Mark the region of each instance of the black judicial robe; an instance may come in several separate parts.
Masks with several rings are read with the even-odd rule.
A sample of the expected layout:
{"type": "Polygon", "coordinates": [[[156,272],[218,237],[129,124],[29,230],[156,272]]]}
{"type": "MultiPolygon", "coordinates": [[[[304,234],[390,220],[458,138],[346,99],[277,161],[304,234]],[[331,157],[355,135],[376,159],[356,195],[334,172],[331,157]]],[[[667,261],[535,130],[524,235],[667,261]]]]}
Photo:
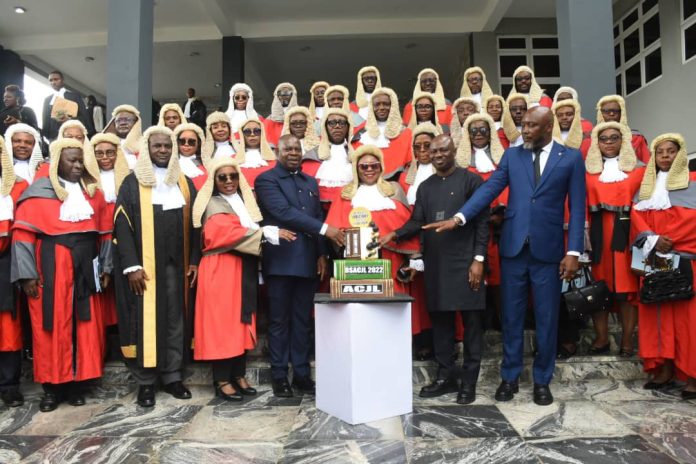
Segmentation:
{"type": "MultiPolygon", "coordinates": [[[[179,293],[187,311],[183,320],[191,321],[187,273],[188,264],[198,265],[200,258],[200,230],[192,227],[191,211],[196,195],[196,190],[192,181],[182,174],[178,184],[187,203],[181,208],[163,211],[161,205],[151,205],[151,188],[141,186],[132,172],[125,179],[119,190],[114,216],[114,274],[120,341],[124,357],[137,359],[139,365],[146,368],[157,366],[165,354],[166,326],[166,310],[157,300],[166,301],[166,266],[174,266],[181,277],[179,293]],[[146,281],[145,295],[137,296],[129,289],[127,276],[123,275],[123,270],[136,265],[143,266],[150,280],[146,281]],[[148,203],[150,208],[141,208],[148,203]]],[[[184,343],[188,345],[189,338],[185,337],[184,343]]]]}
{"type": "Polygon", "coordinates": [[[463,226],[450,231],[437,233],[433,230],[422,231],[421,227],[426,224],[452,218],[473,194],[476,189],[484,183],[481,177],[463,168],[457,168],[449,177],[442,177],[436,173],[420,184],[417,192],[415,205],[410,219],[397,233],[397,239],[402,240],[420,233],[425,269],[424,273],[428,312],[481,310],[485,310],[485,286],[482,285],[479,291],[473,291],[468,283],[469,268],[476,255],[487,256],[487,247],[489,235],[489,214],[488,209],[463,226]]]}

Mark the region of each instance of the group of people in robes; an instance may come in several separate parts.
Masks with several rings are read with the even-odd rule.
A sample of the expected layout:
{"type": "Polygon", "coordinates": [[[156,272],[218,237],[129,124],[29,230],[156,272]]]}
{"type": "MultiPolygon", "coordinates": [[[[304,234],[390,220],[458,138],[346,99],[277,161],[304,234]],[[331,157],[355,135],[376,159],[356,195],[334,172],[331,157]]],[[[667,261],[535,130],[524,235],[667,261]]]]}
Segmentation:
{"type": "MultiPolygon", "coordinates": [[[[693,268],[695,231],[690,215],[696,206],[683,136],[662,134],[648,147],[644,136],[629,127],[624,99],[616,94],[599,99],[595,125],[583,118],[576,90],[562,86],[552,98],[543,92],[529,67],[522,66],[513,73],[513,89],[507,97],[494,94],[481,67],[466,69],[460,96],[453,103],[446,99],[437,72],[429,67],[418,73],[412,99],[401,109],[395,92],[382,84],[378,67],[366,66],[358,71],[354,100],[346,87],[321,81],[312,84],[308,107],[298,105],[297,90],[290,82],[276,86],[270,115],[264,119],[255,111],[253,89],[242,82],[231,86],[227,110],[210,112],[203,125],[177,104],[163,104],[157,125],[143,130],[139,109],[127,104],[117,105],[103,131],[89,138],[90,130],[77,118],[43,123],[56,134],[47,160],[41,154],[42,137],[33,125],[10,118],[0,147],[0,394],[9,407],[24,403],[19,387],[23,332],[31,331],[34,380],[44,387],[40,411],[52,411],[62,403],[83,406],[89,382],[102,376],[108,327],[117,328],[121,353],[138,387],[137,404],[153,408],[158,388],[180,400],[192,398],[182,375],[187,358],[211,363],[214,394],[230,402],[257,393],[246,376],[246,354],[257,346],[257,309],[268,306],[268,346],[273,394],[280,397],[315,393],[310,367],[313,299],[331,277],[331,259],[340,259],[352,208],[367,208],[379,230],[380,257],[390,260],[396,291],[411,295],[415,359],[434,359],[439,367],[434,381],[420,390],[421,397],[434,397],[456,391],[458,404],[474,403],[484,344],[484,333],[491,311],[501,321],[504,347],[498,401],[509,401],[519,390],[525,315],[532,302],[538,344],[533,368],[534,400],[539,406],[553,403],[550,384],[556,360],[576,355],[577,328],[563,309],[561,280],[574,280],[583,265],[608,286],[623,327],[619,355],[634,356],[633,336],[638,325],[639,354],[650,377],[644,388],[661,390],[677,379],[685,381],[683,397],[696,398],[695,304],[692,299],[645,305],[638,298],[642,277],[630,268],[636,252],[642,261],[680,259],[682,270],[693,268]],[[464,343],[461,370],[455,364],[455,343],[464,343]]],[[[609,353],[608,310],[591,314],[596,336],[588,354],[609,353]]],[[[50,75],[57,96],[67,97],[60,72],[50,75]]]]}

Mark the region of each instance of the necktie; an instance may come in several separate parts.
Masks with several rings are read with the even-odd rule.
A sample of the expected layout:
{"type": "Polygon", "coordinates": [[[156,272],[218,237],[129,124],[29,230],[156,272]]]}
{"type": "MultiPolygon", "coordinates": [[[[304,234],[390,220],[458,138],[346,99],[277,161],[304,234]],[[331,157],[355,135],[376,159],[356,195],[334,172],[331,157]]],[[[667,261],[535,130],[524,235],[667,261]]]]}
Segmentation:
{"type": "Polygon", "coordinates": [[[541,177],[541,164],[540,159],[542,151],[543,150],[539,149],[534,151],[534,161],[535,181],[535,185],[538,185],[540,181],[541,177]]]}

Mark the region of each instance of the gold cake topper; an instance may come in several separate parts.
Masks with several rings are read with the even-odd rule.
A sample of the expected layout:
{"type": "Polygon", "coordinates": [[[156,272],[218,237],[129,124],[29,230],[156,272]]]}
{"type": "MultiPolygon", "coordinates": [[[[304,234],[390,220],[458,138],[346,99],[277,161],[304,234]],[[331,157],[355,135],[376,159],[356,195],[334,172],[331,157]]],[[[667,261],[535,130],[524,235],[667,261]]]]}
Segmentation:
{"type": "Polygon", "coordinates": [[[370,224],[371,220],[371,212],[367,208],[363,207],[355,207],[350,211],[349,216],[349,222],[352,227],[366,227],[370,224]]]}

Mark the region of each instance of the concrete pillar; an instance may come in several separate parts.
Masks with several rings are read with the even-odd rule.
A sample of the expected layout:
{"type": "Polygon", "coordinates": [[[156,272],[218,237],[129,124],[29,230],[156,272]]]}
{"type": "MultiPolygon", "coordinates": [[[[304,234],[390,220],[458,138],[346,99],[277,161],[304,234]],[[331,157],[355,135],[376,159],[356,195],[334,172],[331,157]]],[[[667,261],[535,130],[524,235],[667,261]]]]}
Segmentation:
{"type": "Polygon", "coordinates": [[[226,110],[229,99],[229,91],[232,85],[239,82],[244,82],[245,77],[244,68],[244,60],[245,56],[244,45],[244,39],[240,36],[227,36],[222,39],[222,82],[220,106],[226,110]]]}
{"type": "Polygon", "coordinates": [[[153,40],[153,19],[154,15],[153,0],[108,0],[107,87],[107,107],[109,117],[112,109],[121,104],[130,104],[138,108],[141,114],[143,130],[152,124],[152,86],[153,40]]]}
{"type": "Polygon", "coordinates": [[[500,90],[498,75],[498,61],[497,38],[495,32],[478,32],[471,34],[471,66],[477,66],[482,68],[486,74],[487,80],[494,93],[499,94],[500,90]]]}
{"type": "Polygon", "coordinates": [[[587,119],[594,120],[596,102],[603,96],[615,93],[615,77],[612,0],[556,0],[556,14],[558,33],[561,85],[573,86],[578,92],[583,115],[587,119]]]}

